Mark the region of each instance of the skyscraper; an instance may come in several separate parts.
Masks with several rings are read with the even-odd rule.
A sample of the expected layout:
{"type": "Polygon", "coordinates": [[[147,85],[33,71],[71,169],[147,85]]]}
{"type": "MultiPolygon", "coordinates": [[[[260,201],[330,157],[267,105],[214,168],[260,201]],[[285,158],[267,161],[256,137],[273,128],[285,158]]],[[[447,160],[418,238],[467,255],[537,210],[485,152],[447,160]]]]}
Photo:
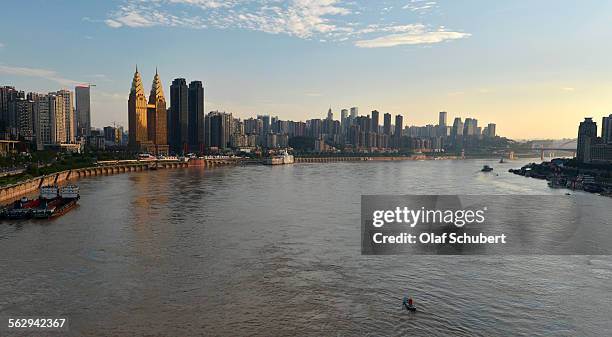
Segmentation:
{"type": "MultiPolygon", "coordinates": [[[[147,110],[148,106],[141,78],[137,68],[136,69],[133,79],[128,101],[129,142],[129,147],[134,151],[140,151],[142,146],[148,142],[147,119],[147,110]]],[[[83,133],[84,131],[82,120],[79,128],[83,133]]],[[[79,102],[79,93],[77,90],[77,102],[79,102]]],[[[77,111],[79,111],[79,107],[77,104],[77,111]]],[[[77,112],[79,116],[81,115],[77,112]]]]}
{"type": "Polygon", "coordinates": [[[487,127],[487,132],[486,136],[493,138],[496,137],[496,124],[492,123],[489,123],[487,127]]]}
{"type": "Polygon", "coordinates": [[[357,107],[354,107],[350,108],[350,123],[352,124],[356,118],[358,114],[358,109],[357,107]]]}
{"type": "Polygon", "coordinates": [[[603,142],[608,143],[612,143],[612,114],[611,114],[607,117],[603,117],[602,120],[602,130],[601,135],[603,142]]]}
{"type": "Polygon", "coordinates": [[[154,147],[154,153],[157,155],[167,155],[169,154],[167,121],[168,123],[166,102],[163,90],[163,86],[159,75],[157,69],[152,84],[147,107],[147,127],[148,141],[153,143],[154,147]]]}
{"type": "Polygon", "coordinates": [[[379,113],[377,110],[373,110],[371,113],[372,132],[378,133],[379,131],[379,113]]]}
{"type": "Polygon", "coordinates": [[[188,95],[188,128],[190,151],[195,152],[201,152],[204,142],[204,118],[205,120],[204,111],[204,89],[201,81],[193,81],[189,84],[188,95]]]}
{"type": "Polygon", "coordinates": [[[597,136],[597,126],[595,122],[593,122],[592,118],[585,118],[585,120],[579,124],[577,144],[577,160],[580,162],[588,162],[591,160],[590,156],[590,152],[591,146],[597,136]]]}
{"type": "Polygon", "coordinates": [[[268,115],[258,115],[257,118],[262,120],[262,135],[264,135],[270,132],[270,116],[268,115]]]}
{"type": "Polygon", "coordinates": [[[53,129],[51,117],[50,112],[50,103],[47,95],[37,95],[34,105],[34,110],[35,122],[34,120],[35,130],[36,146],[37,150],[43,150],[44,146],[48,144],[52,144],[52,135],[53,129]]]}
{"type": "Polygon", "coordinates": [[[444,128],[447,124],[447,112],[441,111],[443,112],[439,112],[439,126],[444,126],[444,128]]]}
{"type": "Polygon", "coordinates": [[[18,139],[32,142],[31,141],[34,139],[34,109],[34,105],[32,101],[25,98],[17,97],[9,103],[9,109],[11,114],[15,116],[16,120],[16,130],[18,139]]]}
{"type": "Polygon", "coordinates": [[[49,94],[48,96],[50,111],[52,131],[51,138],[51,143],[56,144],[60,144],[65,142],[66,138],[66,125],[65,104],[64,99],[60,96],[53,94],[49,94]]]}
{"type": "Polygon", "coordinates": [[[77,137],[86,137],[90,135],[91,127],[91,121],[90,98],[90,86],[78,86],[75,88],[76,106],[76,131],[77,137]]]}
{"type": "Polygon", "coordinates": [[[0,88],[0,139],[9,139],[11,135],[11,129],[16,126],[15,123],[14,116],[10,116],[9,111],[9,106],[10,102],[16,99],[18,95],[14,87],[4,86],[0,88]]]}
{"type": "Polygon", "coordinates": [[[183,153],[188,144],[189,119],[188,116],[188,87],[184,78],[176,78],[170,87],[170,97],[171,103],[169,121],[168,125],[169,129],[169,141],[171,150],[176,153],[183,153]]]}
{"type": "Polygon", "coordinates": [[[327,119],[329,120],[333,120],[333,113],[331,107],[330,107],[327,114],[327,119]]]}
{"type": "Polygon", "coordinates": [[[477,134],[477,125],[478,121],[476,119],[470,118],[466,118],[465,120],[463,134],[465,136],[473,136],[477,134]]]}
{"type": "Polygon", "coordinates": [[[452,135],[456,136],[460,136],[463,135],[464,126],[462,121],[461,118],[462,117],[456,117],[454,120],[453,126],[452,129],[452,135]]]}
{"type": "Polygon", "coordinates": [[[391,123],[392,115],[389,113],[385,113],[384,116],[384,122],[383,129],[383,133],[390,136],[391,134],[391,123]]]}
{"type": "Polygon", "coordinates": [[[401,146],[401,141],[403,126],[403,116],[399,114],[395,116],[395,134],[394,132],[395,146],[398,148],[402,147],[401,146]]]}
{"type": "Polygon", "coordinates": [[[348,129],[348,110],[346,109],[342,109],[341,112],[341,126],[342,134],[346,134],[348,129]]]}
{"type": "Polygon", "coordinates": [[[65,122],[65,130],[66,138],[61,142],[70,143],[74,143],[76,135],[76,124],[75,126],[76,119],[74,113],[75,113],[73,105],[73,96],[74,96],[72,92],[64,89],[57,92],[56,95],[63,100],[64,104],[65,122]]]}
{"type": "Polygon", "coordinates": [[[207,115],[205,124],[206,128],[206,146],[221,149],[225,149],[229,145],[233,126],[233,120],[232,115],[224,112],[212,111],[207,115]]]}

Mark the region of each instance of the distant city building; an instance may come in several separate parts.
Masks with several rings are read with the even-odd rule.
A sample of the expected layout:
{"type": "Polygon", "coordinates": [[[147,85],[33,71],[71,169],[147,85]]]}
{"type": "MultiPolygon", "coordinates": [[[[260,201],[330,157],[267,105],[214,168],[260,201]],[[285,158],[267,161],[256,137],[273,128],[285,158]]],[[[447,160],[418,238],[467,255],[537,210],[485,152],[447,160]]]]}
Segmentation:
{"type": "Polygon", "coordinates": [[[353,107],[351,108],[350,109],[350,123],[352,124],[356,117],[357,117],[358,113],[358,109],[357,107],[353,107]]]}
{"type": "Polygon", "coordinates": [[[496,137],[496,124],[492,123],[489,123],[486,128],[487,130],[485,137],[486,136],[492,138],[496,137]]]}
{"type": "Polygon", "coordinates": [[[379,113],[377,110],[373,110],[371,113],[371,123],[372,132],[378,133],[379,131],[379,113]]]}
{"type": "Polygon", "coordinates": [[[477,135],[478,122],[476,119],[470,118],[466,118],[465,120],[463,134],[465,136],[473,136],[477,135]]]}
{"type": "Polygon", "coordinates": [[[259,115],[258,114],[257,119],[260,119],[262,121],[262,125],[261,134],[262,136],[270,132],[271,130],[270,120],[270,116],[268,115],[259,115]]]}
{"type": "Polygon", "coordinates": [[[460,117],[456,117],[454,120],[451,133],[451,136],[455,137],[461,137],[463,134],[464,129],[464,125],[460,117]]]}
{"type": "Polygon", "coordinates": [[[601,135],[603,142],[608,143],[608,144],[612,143],[612,114],[608,115],[610,116],[604,117],[602,119],[602,130],[601,135]]]}
{"type": "Polygon", "coordinates": [[[578,131],[577,148],[577,160],[580,162],[591,162],[591,145],[594,143],[597,136],[597,126],[595,122],[590,118],[585,118],[585,120],[580,123],[578,131]]]}
{"type": "Polygon", "coordinates": [[[384,114],[383,129],[383,133],[388,136],[392,135],[391,134],[392,128],[391,130],[392,125],[391,124],[392,116],[390,113],[386,113],[384,114]]]}
{"type": "Polygon", "coordinates": [[[209,148],[225,149],[231,146],[231,138],[233,127],[233,119],[231,114],[217,111],[211,111],[206,117],[205,125],[206,127],[206,146],[209,148]]]}
{"type": "Polygon", "coordinates": [[[439,121],[438,125],[441,126],[446,126],[447,124],[447,112],[443,111],[441,112],[439,112],[439,121]]]}
{"type": "Polygon", "coordinates": [[[441,137],[446,137],[447,135],[447,129],[448,119],[447,121],[448,116],[447,112],[443,111],[442,111],[440,112],[439,113],[439,118],[437,135],[441,137]]]}
{"type": "Polygon", "coordinates": [[[341,112],[341,125],[342,133],[343,135],[347,133],[348,128],[349,124],[349,117],[348,113],[349,113],[348,109],[342,109],[341,112]]]}
{"type": "Polygon", "coordinates": [[[395,131],[394,135],[395,143],[395,147],[400,148],[402,144],[401,143],[403,124],[403,116],[398,114],[395,118],[395,131]]]}
{"type": "Polygon", "coordinates": [[[76,116],[76,133],[77,137],[86,137],[90,135],[91,127],[91,117],[90,94],[90,86],[78,86],[75,88],[76,116]]]}

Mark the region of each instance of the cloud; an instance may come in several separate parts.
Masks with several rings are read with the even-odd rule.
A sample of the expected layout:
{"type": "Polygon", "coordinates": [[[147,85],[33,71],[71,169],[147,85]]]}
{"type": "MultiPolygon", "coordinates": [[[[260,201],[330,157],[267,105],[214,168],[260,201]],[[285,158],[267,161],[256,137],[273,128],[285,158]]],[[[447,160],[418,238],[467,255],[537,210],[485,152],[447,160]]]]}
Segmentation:
{"type": "Polygon", "coordinates": [[[447,31],[442,28],[433,31],[427,30],[426,26],[422,24],[415,24],[413,25],[404,26],[405,31],[401,33],[397,33],[381,36],[376,38],[356,41],[355,46],[363,48],[371,48],[392,47],[402,45],[409,45],[432,44],[443,42],[449,40],[462,39],[471,36],[471,34],[461,32],[447,31]]]}
{"type": "Polygon", "coordinates": [[[411,0],[411,1],[402,7],[402,9],[411,10],[409,11],[415,12],[419,12],[420,14],[424,14],[433,9],[437,7],[437,2],[428,0],[411,0]]]}
{"type": "Polygon", "coordinates": [[[571,92],[575,91],[575,88],[571,87],[564,87],[560,89],[567,92],[571,92]]]}
{"type": "Polygon", "coordinates": [[[19,67],[9,66],[4,65],[0,64],[0,74],[4,74],[17,76],[30,77],[34,77],[41,78],[56,82],[62,85],[67,86],[71,86],[80,84],[81,82],[70,79],[65,78],[60,76],[57,72],[51,70],[36,68],[19,67]]]}
{"type": "Polygon", "coordinates": [[[6,47],[4,46],[6,45],[0,42],[0,48],[6,47]]]}
{"type": "MultiPolygon", "coordinates": [[[[339,42],[352,41],[359,47],[386,47],[405,44],[430,44],[452,39],[468,37],[467,33],[447,31],[443,26],[434,31],[428,31],[422,23],[400,24],[379,24],[384,17],[372,17],[382,15],[391,8],[379,2],[365,2],[365,7],[353,1],[331,0],[153,0],[125,0],[116,9],[109,13],[103,23],[112,28],[145,28],[158,26],[167,27],[179,27],[197,29],[211,28],[220,29],[239,29],[257,31],[273,34],[282,34],[304,39],[339,42]]],[[[415,10],[423,10],[437,6],[435,1],[413,0],[403,8],[415,10]]],[[[88,18],[87,21],[96,21],[88,18]]]]}

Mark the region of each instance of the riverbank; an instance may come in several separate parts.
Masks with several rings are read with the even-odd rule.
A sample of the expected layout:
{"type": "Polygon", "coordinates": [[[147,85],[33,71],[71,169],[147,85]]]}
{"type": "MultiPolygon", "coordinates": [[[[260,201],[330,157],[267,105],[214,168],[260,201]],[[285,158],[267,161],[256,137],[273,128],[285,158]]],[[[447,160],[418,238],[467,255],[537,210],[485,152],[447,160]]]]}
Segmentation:
{"type": "Polygon", "coordinates": [[[544,180],[547,180],[549,188],[565,188],[571,190],[582,190],[587,192],[600,194],[606,196],[612,196],[612,170],[609,166],[605,165],[586,167],[578,165],[572,159],[555,159],[548,162],[536,163],[532,163],[525,165],[519,169],[508,169],[510,173],[526,177],[544,180]]]}

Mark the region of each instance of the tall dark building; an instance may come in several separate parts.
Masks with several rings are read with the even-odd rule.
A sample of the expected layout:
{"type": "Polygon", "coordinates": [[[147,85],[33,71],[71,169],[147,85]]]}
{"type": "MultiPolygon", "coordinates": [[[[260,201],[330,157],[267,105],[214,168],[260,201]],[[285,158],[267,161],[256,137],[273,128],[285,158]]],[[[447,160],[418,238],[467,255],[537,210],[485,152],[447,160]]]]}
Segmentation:
{"type": "Polygon", "coordinates": [[[394,132],[395,145],[397,148],[401,147],[401,139],[403,127],[403,116],[398,114],[395,118],[395,134],[394,132]]]}
{"type": "Polygon", "coordinates": [[[377,110],[373,110],[371,114],[371,127],[372,127],[371,131],[377,133],[379,132],[379,113],[377,110]]]}
{"type": "Polygon", "coordinates": [[[392,117],[390,113],[385,113],[384,116],[384,122],[383,129],[383,133],[387,135],[391,135],[391,119],[392,117]]]}
{"type": "Polygon", "coordinates": [[[607,117],[603,117],[602,120],[602,130],[601,135],[603,142],[608,143],[612,143],[612,114],[611,114],[607,117]]]}
{"type": "Polygon", "coordinates": [[[592,143],[594,142],[597,136],[597,126],[595,122],[590,118],[585,118],[585,120],[580,123],[578,131],[577,148],[577,160],[580,162],[588,162],[591,160],[590,155],[590,151],[592,143]]]}
{"type": "Polygon", "coordinates": [[[441,111],[443,112],[439,112],[439,126],[446,126],[447,124],[447,112],[441,111]]]}
{"type": "Polygon", "coordinates": [[[205,118],[204,113],[204,89],[201,81],[193,81],[189,84],[188,95],[188,136],[190,151],[195,152],[203,152],[204,136],[204,122],[205,118]]]}
{"type": "Polygon", "coordinates": [[[217,111],[212,111],[207,115],[205,124],[206,128],[206,146],[221,149],[228,148],[233,127],[232,123],[233,119],[231,114],[217,111]]]}
{"type": "Polygon", "coordinates": [[[188,87],[184,78],[178,78],[172,81],[170,88],[170,113],[168,117],[168,129],[170,150],[176,153],[184,153],[188,143],[189,120],[188,115],[188,87]]]}

